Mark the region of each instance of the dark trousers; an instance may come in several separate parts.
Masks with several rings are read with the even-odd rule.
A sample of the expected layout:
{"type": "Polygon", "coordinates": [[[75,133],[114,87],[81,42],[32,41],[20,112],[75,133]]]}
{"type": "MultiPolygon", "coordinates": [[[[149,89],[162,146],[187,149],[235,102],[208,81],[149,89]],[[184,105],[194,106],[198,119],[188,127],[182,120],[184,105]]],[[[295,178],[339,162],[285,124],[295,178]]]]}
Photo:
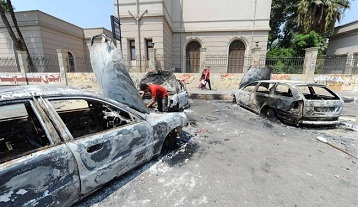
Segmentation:
{"type": "MultiPolygon", "coordinates": [[[[211,85],[210,79],[206,79],[205,81],[207,81],[205,82],[209,84],[209,90],[212,90],[211,85]]],[[[206,83],[205,85],[206,88],[206,83]]]]}
{"type": "Polygon", "coordinates": [[[167,112],[168,110],[168,97],[161,98],[157,97],[156,100],[157,104],[157,108],[159,112],[164,112],[162,111],[167,112]]]}

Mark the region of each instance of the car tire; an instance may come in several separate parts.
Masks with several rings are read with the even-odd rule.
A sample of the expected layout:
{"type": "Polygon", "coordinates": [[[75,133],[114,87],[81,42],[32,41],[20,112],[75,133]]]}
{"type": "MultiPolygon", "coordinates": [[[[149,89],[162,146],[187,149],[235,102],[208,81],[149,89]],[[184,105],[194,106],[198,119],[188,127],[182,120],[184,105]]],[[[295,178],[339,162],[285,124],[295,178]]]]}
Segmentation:
{"type": "Polygon", "coordinates": [[[179,130],[175,129],[168,133],[168,134],[165,140],[164,141],[162,148],[162,154],[164,151],[164,153],[168,151],[176,149],[178,145],[177,144],[178,137],[180,137],[181,136],[178,131],[179,130]]]}
{"type": "Polygon", "coordinates": [[[269,108],[265,111],[264,116],[271,121],[276,121],[277,119],[276,111],[272,108],[271,107],[269,108]]]}

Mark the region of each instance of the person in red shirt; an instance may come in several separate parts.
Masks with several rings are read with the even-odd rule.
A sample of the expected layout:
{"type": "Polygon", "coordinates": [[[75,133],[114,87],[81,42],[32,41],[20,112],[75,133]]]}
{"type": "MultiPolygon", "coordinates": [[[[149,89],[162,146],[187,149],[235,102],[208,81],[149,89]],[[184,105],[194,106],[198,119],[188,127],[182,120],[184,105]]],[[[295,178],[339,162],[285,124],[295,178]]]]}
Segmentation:
{"type": "Polygon", "coordinates": [[[162,112],[165,111],[165,112],[169,110],[167,109],[168,103],[168,95],[167,90],[163,87],[159,85],[153,84],[146,84],[144,83],[140,85],[140,90],[141,90],[145,93],[143,94],[150,92],[152,96],[152,98],[148,104],[147,105],[148,108],[152,106],[156,101],[158,106],[158,111],[162,112]]]}

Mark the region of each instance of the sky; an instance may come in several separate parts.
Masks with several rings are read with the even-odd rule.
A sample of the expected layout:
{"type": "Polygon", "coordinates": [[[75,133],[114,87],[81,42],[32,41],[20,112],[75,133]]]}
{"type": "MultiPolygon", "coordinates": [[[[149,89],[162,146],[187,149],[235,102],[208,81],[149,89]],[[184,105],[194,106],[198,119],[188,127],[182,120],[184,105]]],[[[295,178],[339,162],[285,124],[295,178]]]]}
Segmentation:
{"type": "MultiPolygon", "coordinates": [[[[107,29],[111,30],[110,15],[113,15],[115,11],[117,11],[114,7],[114,0],[12,0],[12,3],[15,8],[15,11],[40,10],[46,13],[80,27],[84,28],[88,28],[103,27],[107,29]]],[[[358,0],[351,0],[351,9],[346,10],[340,23],[336,23],[336,27],[337,26],[348,23],[353,21],[358,20],[358,0]]]]}
{"type": "Polygon", "coordinates": [[[11,0],[12,4],[16,11],[39,10],[57,18],[58,18],[82,28],[90,28],[103,27],[107,29],[111,30],[110,15],[112,15],[118,10],[114,8],[114,0],[11,0]]]}

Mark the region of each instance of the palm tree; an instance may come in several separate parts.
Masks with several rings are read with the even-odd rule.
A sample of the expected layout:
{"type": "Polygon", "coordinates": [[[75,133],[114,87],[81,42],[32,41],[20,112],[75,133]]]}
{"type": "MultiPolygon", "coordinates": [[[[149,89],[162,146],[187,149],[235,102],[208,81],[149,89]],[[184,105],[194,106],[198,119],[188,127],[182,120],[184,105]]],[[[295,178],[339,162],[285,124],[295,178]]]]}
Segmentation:
{"type": "Polygon", "coordinates": [[[14,43],[16,50],[25,51],[26,51],[27,55],[27,58],[29,62],[29,71],[32,72],[34,71],[34,66],[31,57],[24,39],[17,23],[17,20],[14,11],[11,1],[11,0],[1,0],[0,3],[0,15],[4,24],[8,31],[10,36],[14,43]],[[18,38],[15,34],[5,14],[5,12],[10,12],[11,17],[15,28],[18,35],[18,38]]]}
{"type": "Polygon", "coordinates": [[[297,23],[301,33],[307,33],[311,31],[315,31],[320,34],[327,37],[332,33],[336,22],[341,20],[342,15],[347,8],[349,8],[349,0],[299,0],[295,6],[297,10],[297,23]]]}

